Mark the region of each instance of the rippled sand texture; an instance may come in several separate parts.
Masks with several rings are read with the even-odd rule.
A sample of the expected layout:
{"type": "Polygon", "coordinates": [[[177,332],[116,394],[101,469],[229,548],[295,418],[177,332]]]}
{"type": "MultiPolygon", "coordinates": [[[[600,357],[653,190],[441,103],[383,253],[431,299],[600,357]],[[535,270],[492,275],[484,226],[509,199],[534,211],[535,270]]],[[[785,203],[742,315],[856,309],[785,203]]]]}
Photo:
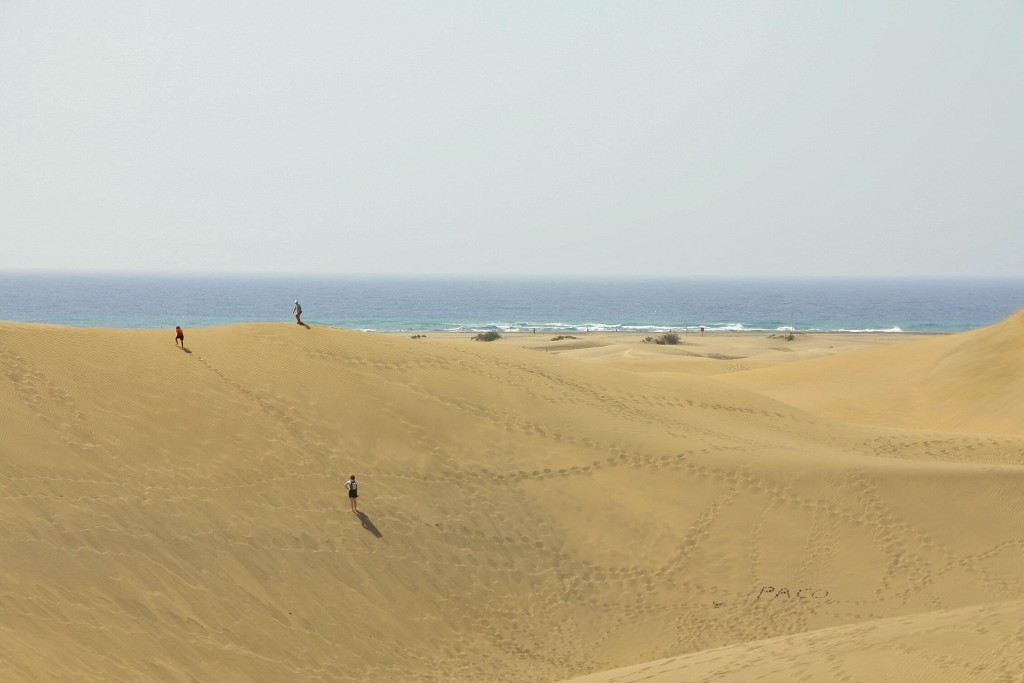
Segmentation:
{"type": "Polygon", "coordinates": [[[1024,315],[991,328],[961,335],[920,338],[689,336],[671,348],[613,336],[553,342],[518,337],[491,344],[456,338],[415,338],[281,324],[186,330],[186,351],[173,347],[173,332],[80,329],[0,323],[0,680],[436,681],[597,682],[721,680],[1018,680],[1024,673],[1024,371],[1024,315]],[[359,513],[351,513],[342,484],[354,472],[360,483],[359,513]]]}

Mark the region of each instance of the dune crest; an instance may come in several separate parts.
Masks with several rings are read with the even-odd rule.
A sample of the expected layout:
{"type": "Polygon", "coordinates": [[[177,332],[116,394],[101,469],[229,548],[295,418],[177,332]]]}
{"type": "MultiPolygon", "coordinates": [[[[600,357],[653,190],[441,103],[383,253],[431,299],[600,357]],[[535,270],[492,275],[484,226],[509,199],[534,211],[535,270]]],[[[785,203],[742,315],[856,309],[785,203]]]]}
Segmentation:
{"type": "Polygon", "coordinates": [[[994,326],[960,334],[930,338],[896,346],[872,349],[791,365],[780,365],[724,376],[724,380],[791,404],[845,421],[883,426],[970,433],[1024,435],[1024,418],[1019,407],[1024,398],[1024,310],[994,326]]]}
{"type": "Polygon", "coordinates": [[[1017,627],[1024,618],[1024,601],[1011,601],[886,619],[739,644],[571,679],[561,683],[659,683],[700,682],[791,681],[802,675],[813,680],[838,680],[865,681],[1012,680],[1024,672],[1024,657],[1014,654],[1004,658],[996,653],[1019,653],[1022,643],[1017,627]]]}

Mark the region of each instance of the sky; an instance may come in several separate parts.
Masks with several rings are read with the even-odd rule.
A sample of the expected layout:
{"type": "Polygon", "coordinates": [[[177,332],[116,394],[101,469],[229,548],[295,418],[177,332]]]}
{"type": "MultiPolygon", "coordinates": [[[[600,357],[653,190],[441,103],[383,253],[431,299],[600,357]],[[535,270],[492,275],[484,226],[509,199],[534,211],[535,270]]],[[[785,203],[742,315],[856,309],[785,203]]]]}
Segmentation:
{"type": "Polygon", "coordinates": [[[176,0],[172,2],[0,0],[0,271],[43,270],[192,273],[577,276],[1024,276],[1024,2],[895,0],[771,2],[600,0],[399,2],[176,0]]]}

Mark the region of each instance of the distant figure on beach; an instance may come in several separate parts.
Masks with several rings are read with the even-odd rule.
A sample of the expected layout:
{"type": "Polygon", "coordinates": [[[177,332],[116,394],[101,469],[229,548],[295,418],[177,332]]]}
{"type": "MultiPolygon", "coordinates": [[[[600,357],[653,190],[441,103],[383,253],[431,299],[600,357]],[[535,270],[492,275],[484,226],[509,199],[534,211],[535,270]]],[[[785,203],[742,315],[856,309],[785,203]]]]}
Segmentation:
{"type": "Polygon", "coordinates": [[[705,330],[704,326],[701,326],[700,329],[701,336],[705,335],[704,334],[704,330],[705,330]]]}
{"type": "Polygon", "coordinates": [[[295,317],[298,324],[302,325],[301,317],[302,311],[301,305],[298,300],[294,301],[293,313],[295,317]]]}
{"type": "Polygon", "coordinates": [[[345,484],[345,487],[348,491],[348,495],[350,502],[350,507],[353,512],[357,512],[357,500],[358,498],[356,476],[353,474],[345,484]]]}
{"type": "Polygon", "coordinates": [[[175,330],[176,334],[175,339],[175,344],[177,348],[180,340],[180,345],[183,350],[184,348],[184,334],[182,329],[180,326],[176,326],[175,330]]]}

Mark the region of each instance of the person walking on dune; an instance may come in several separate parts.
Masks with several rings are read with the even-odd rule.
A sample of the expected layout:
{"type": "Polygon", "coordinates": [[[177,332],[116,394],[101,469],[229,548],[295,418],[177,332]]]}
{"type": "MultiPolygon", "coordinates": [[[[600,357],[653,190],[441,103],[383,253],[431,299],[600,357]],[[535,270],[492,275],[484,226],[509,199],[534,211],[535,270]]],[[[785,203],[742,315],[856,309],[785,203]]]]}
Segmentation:
{"type": "Polygon", "coordinates": [[[345,487],[348,491],[348,495],[350,502],[350,507],[353,512],[357,512],[357,500],[358,498],[356,476],[353,474],[345,484],[345,487]]]}
{"type": "Polygon", "coordinates": [[[180,340],[180,347],[184,350],[184,334],[182,329],[180,326],[176,326],[175,330],[176,334],[175,339],[175,344],[177,348],[180,340]]]}
{"type": "Polygon", "coordinates": [[[294,300],[293,313],[296,319],[297,323],[301,325],[303,324],[301,320],[302,309],[300,304],[298,300],[294,300]]]}

